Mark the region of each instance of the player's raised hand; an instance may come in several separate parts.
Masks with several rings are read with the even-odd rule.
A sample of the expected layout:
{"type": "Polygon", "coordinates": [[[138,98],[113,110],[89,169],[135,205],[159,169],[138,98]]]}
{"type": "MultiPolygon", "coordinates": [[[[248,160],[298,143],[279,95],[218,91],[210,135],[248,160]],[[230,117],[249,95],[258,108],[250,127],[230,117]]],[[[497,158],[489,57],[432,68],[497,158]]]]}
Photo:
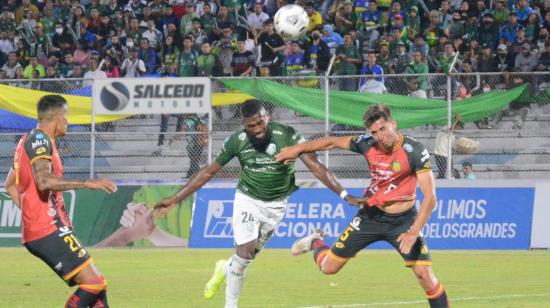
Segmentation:
{"type": "Polygon", "coordinates": [[[163,199],[157,203],[154,207],[154,211],[156,216],[164,217],[168,211],[178,203],[174,198],[165,198],[167,199],[163,199]]]}
{"type": "Polygon", "coordinates": [[[294,160],[301,154],[301,151],[298,144],[293,146],[282,148],[281,151],[275,156],[275,160],[278,162],[288,163],[293,161],[294,160]]]}
{"type": "Polygon", "coordinates": [[[397,237],[397,241],[399,244],[399,249],[403,254],[407,254],[410,253],[412,247],[415,243],[417,239],[418,235],[411,231],[407,231],[399,235],[398,239],[397,237]]]}
{"type": "Polygon", "coordinates": [[[90,179],[85,181],[85,184],[86,188],[91,189],[98,190],[102,190],[108,193],[113,193],[117,191],[117,187],[115,183],[112,180],[108,179],[90,179]]]}

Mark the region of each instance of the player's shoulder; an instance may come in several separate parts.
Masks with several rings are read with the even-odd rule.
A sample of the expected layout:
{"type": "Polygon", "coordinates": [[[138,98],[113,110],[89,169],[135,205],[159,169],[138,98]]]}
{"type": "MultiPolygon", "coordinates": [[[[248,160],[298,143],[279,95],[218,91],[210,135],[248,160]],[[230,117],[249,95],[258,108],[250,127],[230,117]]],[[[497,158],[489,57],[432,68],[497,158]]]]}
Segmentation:
{"type": "Polygon", "coordinates": [[[421,142],[414,138],[410,136],[404,135],[403,145],[402,146],[405,151],[411,153],[419,151],[424,151],[425,147],[421,142]]]}
{"type": "Polygon", "coordinates": [[[236,131],[231,135],[224,140],[224,143],[230,143],[235,142],[239,143],[244,141],[247,140],[247,134],[245,129],[244,128],[236,131]]]}
{"type": "Polygon", "coordinates": [[[41,130],[37,129],[34,129],[28,133],[25,140],[25,146],[31,147],[31,148],[35,149],[42,146],[47,147],[51,147],[51,141],[48,135],[41,130]]]}

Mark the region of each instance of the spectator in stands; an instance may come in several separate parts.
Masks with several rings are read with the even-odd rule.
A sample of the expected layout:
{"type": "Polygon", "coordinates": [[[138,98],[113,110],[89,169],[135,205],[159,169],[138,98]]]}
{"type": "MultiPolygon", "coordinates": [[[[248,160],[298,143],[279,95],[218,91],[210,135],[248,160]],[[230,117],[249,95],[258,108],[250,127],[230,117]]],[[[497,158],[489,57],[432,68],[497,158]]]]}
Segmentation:
{"type": "Polygon", "coordinates": [[[141,60],[145,63],[146,70],[146,74],[154,74],[159,67],[160,63],[160,59],[154,49],[149,46],[149,40],[144,37],[140,41],[140,47],[138,55],[141,60]]]}
{"type": "Polygon", "coordinates": [[[309,17],[309,23],[307,29],[308,33],[314,30],[315,29],[319,29],[323,24],[323,20],[321,15],[319,12],[315,11],[314,7],[315,3],[312,1],[308,1],[305,6],[305,10],[307,13],[309,17]]]}
{"type": "Polygon", "coordinates": [[[508,23],[505,24],[500,31],[500,38],[504,38],[507,42],[511,42],[511,43],[515,42],[517,37],[517,33],[520,27],[516,14],[512,12],[512,13],[509,14],[508,23]]]}
{"type": "Polygon", "coordinates": [[[22,5],[19,7],[15,13],[15,20],[17,24],[20,24],[25,17],[28,11],[33,16],[38,16],[39,12],[39,11],[38,7],[32,4],[30,0],[22,0],[22,5]]]}
{"type": "Polygon", "coordinates": [[[203,7],[203,13],[200,17],[200,22],[203,29],[208,35],[209,40],[213,40],[215,35],[216,36],[220,34],[219,32],[218,23],[216,16],[212,12],[211,6],[209,3],[205,3],[203,7]]]}
{"type": "Polygon", "coordinates": [[[155,51],[159,51],[162,47],[162,33],[158,30],[156,29],[155,24],[155,20],[151,19],[147,21],[147,30],[142,33],[141,35],[141,39],[147,39],[149,47],[153,50],[155,51]]]}
{"type": "Polygon", "coordinates": [[[130,58],[126,58],[123,62],[121,66],[121,73],[127,78],[132,77],[130,78],[140,77],[144,75],[147,71],[144,61],[138,57],[139,51],[137,47],[130,47],[130,58]]]}
{"type": "Polygon", "coordinates": [[[20,63],[18,61],[17,53],[14,51],[9,53],[8,57],[8,61],[3,65],[1,69],[6,73],[6,78],[11,79],[15,78],[15,73],[17,69],[17,68],[22,67],[20,63]]]}
{"type": "Polygon", "coordinates": [[[406,27],[408,28],[410,32],[409,37],[412,38],[416,37],[416,35],[421,33],[421,19],[418,13],[418,8],[415,4],[410,7],[408,18],[405,22],[406,27]]]}
{"type": "Polygon", "coordinates": [[[238,51],[234,52],[231,65],[232,69],[232,76],[250,76],[254,70],[255,62],[255,58],[251,51],[246,50],[245,40],[239,37],[238,44],[238,51]]]}
{"type": "Polygon", "coordinates": [[[300,71],[305,68],[305,64],[304,53],[300,47],[298,42],[299,41],[295,40],[290,43],[290,49],[288,53],[285,58],[285,64],[287,71],[287,75],[296,75],[300,71]]]}
{"type": "Polygon", "coordinates": [[[260,46],[260,51],[261,57],[260,62],[260,66],[269,66],[270,70],[272,76],[276,76],[280,75],[280,70],[281,62],[279,58],[279,54],[286,48],[285,43],[283,39],[274,31],[274,27],[273,20],[269,19],[265,24],[265,28],[264,32],[260,32],[256,39],[256,44],[260,46]]]}
{"type": "Polygon", "coordinates": [[[495,22],[499,27],[504,25],[508,20],[509,16],[509,9],[508,9],[506,4],[506,0],[497,0],[494,4],[494,8],[491,12],[495,18],[495,22]]]}
{"type": "Polygon", "coordinates": [[[429,13],[429,24],[424,31],[423,35],[427,42],[430,47],[434,47],[438,44],[438,39],[443,36],[445,32],[442,27],[439,11],[433,10],[429,13]]]}
{"type": "Polygon", "coordinates": [[[52,37],[52,42],[53,46],[52,51],[66,51],[71,49],[74,42],[72,36],[66,32],[62,22],[57,22],[55,25],[55,33],[52,37]]]}
{"type": "Polygon", "coordinates": [[[537,55],[531,52],[531,47],[529,43],[526,42],[522,44],[521,53],[518,53],[515,59],[514,71],[523,72],[528,72],[532,71],[537,67],[538,63],[537,55]]]}
{"type": "Polygon", "coordinates": [[[467,161],[463,162],[462,164],[463,178],[469,180],[475,180],[476,178],[476,177],[473,171],[473,167],[471,162],[467,161]]]}
{"type": "Polygon", "coordinates": [[[209,42],[204,42],[201,46],[201,55],[197,59],[197,76],[221,76],[223,73],[223,68],[219,58],[214,54],[212,52],[212,48],[209,42]]]}
{"type": "Polygon", "coordinates": [[[451,149],[455,139],[454,133],[461,123],[462,118],[460,113],[457,113],[454,118],[450,128],[444,126],[441,131],[437,134],[434,147],[434,156],[436,163],[438,171],[437,179],[442,179],[447,178],[447,163],[449,155],[449,139],[451,139],[451,149]]]}
{"type": "Polygon", "coordinates": [[[354,29],[357,23],[357,14],[353,10],[353,4],[351,0],[345,0],[342,8],[337,11],[335,17],[335,24],[337,32],[342,33],[340,34],[345,34],[354,29]]]}
{"type": "Polygon", "coordinates": [[[539,16],[537,12],[531,12],[527,20],[525,25],[525,29],[526,33],[525,34],[528,42],[531,43],[535,42],[538,36],[540,31],[539,20],[539,16]]]}
{"type": "Polygon", "coordinates": [[[485,13],[482,18],[482,22],[479,28],[478,33],[478,37],[480,45],[487,44],[491,49],[495,49],[498,41],[499,35],[499,30],[497,25],[494,21],[494,16],[490,13],[485,13]]]}
{"type": "Polygon", "coordinates": [[[408,64],[405,71],[406,74],[414,74],[420,76],[411,77],[409,80],[409,89],[413,89],[418,92],[414,96],[423,97],[427,97],[428,83],[428,79],[427,75],[429,72],[428,66],[425,62],[424,57],[420,51],[415,51],[412,53],[413,61],[408,64]],[[412,83],[415,86],[411,86],[412,83]]]}
{"type": "Polygon", "coordinates": [[[515,11],[515,16],[516,14],[519,23],[523,25],[527,24],[527,20],[529,15],[532,11],[532,9],[529,5],[529,1],[527,0],[519,0],[517,4],[517,7],[515,11]]]}
{"type": "Polygon", "coordinates": [[[254,7],[254,11],[249,13],[247,17],[248,24],[250,25],[252,31],[262,31],[264,26],[264,23],[271,17],[264,12],[263,11],[263,3],[261,2],[255,2],[254,7]]]}
{"type": "MultiPolygon", "coordinates": [[[[384,72],[391,73],[389,67],[391,63],[392,57],[390,53],[389,45],[387,41],[382,41],[380,44],[380,53],[377,58],[377,64],[382,68],[384,72]]],[[[368,55],[370,51],[371,50],[367,50],[367,52],[362,55],[362,62],[364,63],[368,62],[368,55]]]]}
{"type": "MultiPolygon", "coordinates": [[[[336,71],[336,75],[342,76],[357,75],[357,67],[362,63],[359,52],[356,46],[353,44],[352,39],[350,34],[344,34],[344,44],[338,47],[336,52],[337,60],[336,71]]],[[[356,91],[357,80],[354,78],[346,77],[344,78],[338,78],[339,89],[343,91],[356,91]]]]}
{"type": "Polygon", "coordinates": [[[180,35],[184,36],[188,34],[188,33],[192,31],[192,22],[194,18],[199,18],[200,20],[200,16],[195,12],[195,5],[191,2],[187,2],[186,11],[185,15],[181,17],[180,22],[179,28],[180,30],[180,35]]]}
{"type": "Polygon", "coordinates": [[[383,26],[382,14],[380,10],[378,9],[377,4],[375,0],[368,0],[368,6],[367,10],[363,11],[361,15],[361,20],[364,26],[370,25],[375,26],[379,26],[379,27],[383,26]]]}
{"type": "Polygon", "coordinates": [[[179,54],[177,59],[178,71],[178,76],[183,77],[191,77],[196,76],[197,63],[198,53],[193,47],[193,40],[192,36],[185,36],[183,43],[183,48],[179,54]]]}
{"type": "Polygon", "coordinates": [[[84,84],[87,85],[92,85],[93,81],[91,80],[96,79],[98,79],[107,78],[107,74],[99,67],[98,68],[98,63],[96,59],[91,59],[89,64],[89,68],[87,72],[85,73],[84,74],[83,78],[89,80],[84,84]]]}
{"type": "Polygon", "coordinates": [[[550,71],[550,41],[546,41],[545,46],[544,52],[541,53],[537,69],[539,71],[550,71]]]}
{"type": "Polygon", "coordinates": [[[316,71],[318,75],[323,75],[326,71],[328,67],[330,60],[330,49],[327,43],[322,40],[322,34],[318,30],[314,30],[311,34],[311,38],[306,45],[305,50],[305,62],[307,67],[316,71]]]}
{"type": "Polygon", "coordinates": [[[34,70],[38,72],[38,77],[43,78],[46,76],[46,72],[44,67],[42,64],[38,63],[38,58],[35,56],[31,56],[30,59],[30,63],[25,67],[24,72],[24,78],[27,79],[33,79],[34,70]]]}
{"type": "Polygon", "coordinates": [[[374,50],[368,52],[367,63],[363,67],[360,72],[361,77],[359,84],[359,92],[378,93],[382,93],[386,91],[384,83],[384,72],[382,68],[376,63],[376,54],[374,50]],[[367,76],[374,76],[371,78],[367,78],[367,76]]]}
{"type": "Polygon", "coordinates": [[[12,52],[16,51],[16,47],[15,42],[12,38],[8,37],[8,33],[6,31],[2,31],[1,33],[0,31],[0,52],[5,53],[3,54],[8,54],[12,52]]]}
{"type": "Polygon", "coordinates": [[[114,64],[112,59],[109,55],[104,58],[104,63],[102,67],[101,68],[105,73],[108,79],[109,78],[119,78],[120,76],[120,72],[118,66],[114,64]]]}
{"type": "Polygon", "coordinates": [[[429,47],[427,43],[426,43],[422,34],[416,34],[414,38],[414,44],[411,45],[410,52],[412,53],[417,51],[419,52],[425,57],[428,55],[429,51],[429,47]]]}
{"type": "Polygon", "coordinates": [[[14,15],[7,6],[4,6],[3,11],[0,17],[0,31],[5,32],[13,31],[17,28],[17,23],[15,21],[14,15]]]}

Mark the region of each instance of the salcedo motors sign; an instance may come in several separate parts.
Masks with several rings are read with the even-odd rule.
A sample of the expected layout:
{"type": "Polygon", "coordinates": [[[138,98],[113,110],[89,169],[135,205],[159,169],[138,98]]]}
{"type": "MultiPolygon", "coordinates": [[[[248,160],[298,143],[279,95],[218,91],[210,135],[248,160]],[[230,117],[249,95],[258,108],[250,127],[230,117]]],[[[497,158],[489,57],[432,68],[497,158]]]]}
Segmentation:
{"type": "Polygon", "coordinates": [[[194,77],[192,78],[131,78],[109,79],[98,79],[94,80],[92,101],[95,114],[100,115],[127,114],[152,114],[175,113],[205,113],[209,112],[211,104],[211,82],[209,78],[203,77],[194,77]]]}

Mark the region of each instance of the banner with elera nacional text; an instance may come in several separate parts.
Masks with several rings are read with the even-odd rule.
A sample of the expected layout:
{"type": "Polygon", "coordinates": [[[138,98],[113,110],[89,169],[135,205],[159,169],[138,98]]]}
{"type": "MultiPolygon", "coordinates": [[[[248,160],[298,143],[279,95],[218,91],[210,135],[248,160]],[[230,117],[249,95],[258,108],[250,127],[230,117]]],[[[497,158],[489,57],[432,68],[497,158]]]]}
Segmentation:
{"type": "MultiPolygon", "coordinates": [[[[429,221],[423,229],[429,247],[437,249],[528,249],[530,240],[534,194],[534,188],[477,188],[457,187],[457,188],[437,188],[437,204],[429,221]]],[[[294,241],[320,228],[326,233],[326,241],[331,244],[357,213],[357,208],[348,205],[329,189],[319,188],[302,188],[290,196],[285,217],[275,232],[267,247],[276,248],[289,248],[294,241]]],[[[233,246],[232,212],[235,189],[201,189],[197,194],[190,239],[190,247],[207,248],[229,248],[233,246]]],[[[387,243],[375,243],[370,248],[392,248],[387,243]]],[[[361,190],[349,189],[350,193],[360,195],[361,190]]]]}
{"type": "Polygon", "coordinates": [[[93,109],[96,115],[137,114],[188,113],[209,113],[211,106],[211,82],[209,78],[205,77],[182,78],[135,78],[113,79],[95,79],[93,84],[92,99],[93,109]]]}

